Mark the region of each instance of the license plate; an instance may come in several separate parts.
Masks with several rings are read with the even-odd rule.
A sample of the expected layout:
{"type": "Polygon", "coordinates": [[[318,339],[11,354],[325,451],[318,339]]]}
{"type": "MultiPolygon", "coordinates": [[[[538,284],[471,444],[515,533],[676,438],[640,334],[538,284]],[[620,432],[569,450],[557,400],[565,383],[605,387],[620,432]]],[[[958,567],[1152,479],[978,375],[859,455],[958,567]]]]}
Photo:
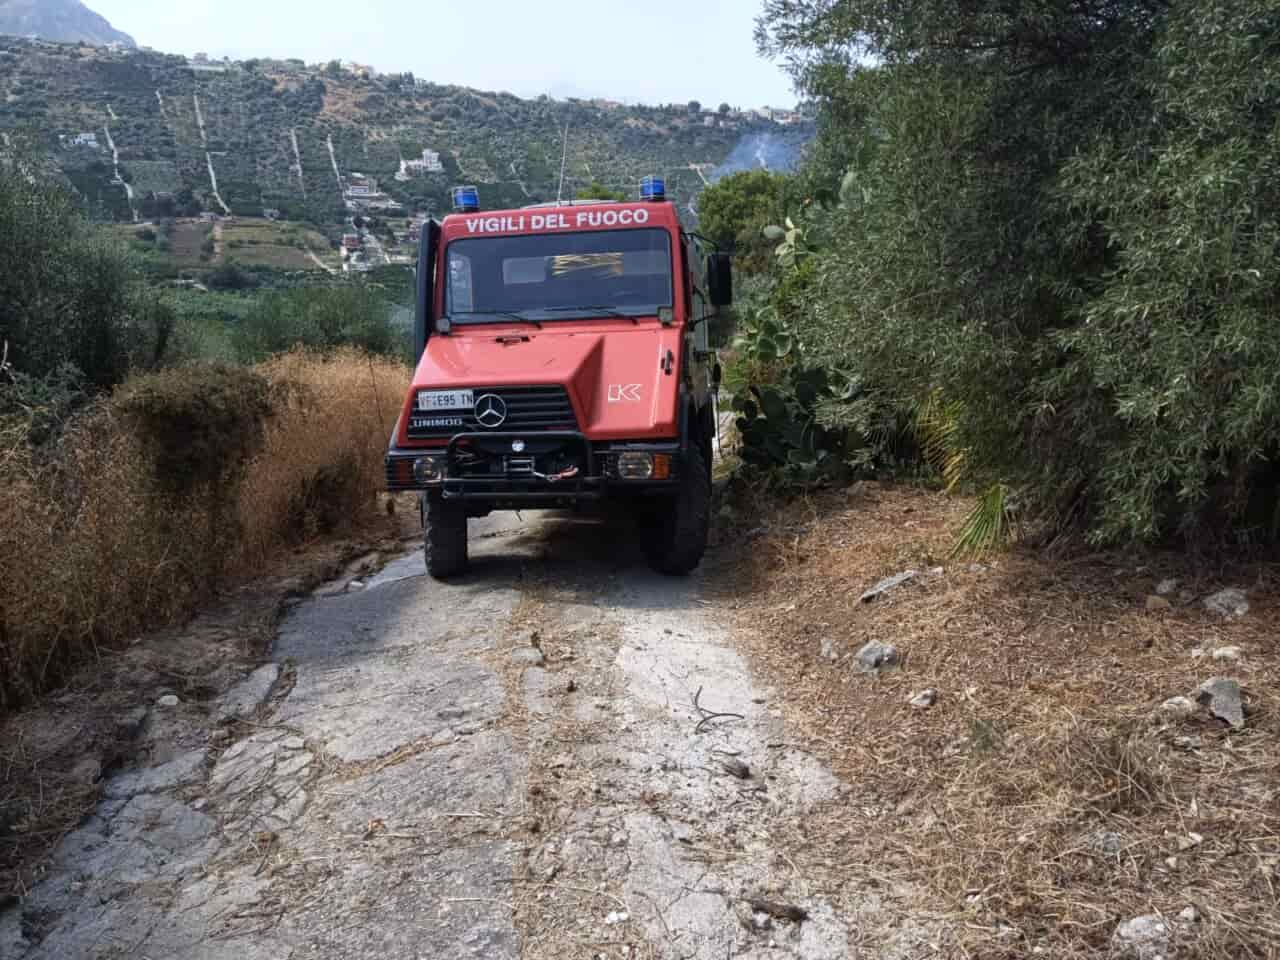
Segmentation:
{"type": "Polygon", "coordinates": [[[458,390],[456,391],[426,391],[418,393],[418,411],[446,411],[469,410],[474,408],[474,390],[458,390]]]}

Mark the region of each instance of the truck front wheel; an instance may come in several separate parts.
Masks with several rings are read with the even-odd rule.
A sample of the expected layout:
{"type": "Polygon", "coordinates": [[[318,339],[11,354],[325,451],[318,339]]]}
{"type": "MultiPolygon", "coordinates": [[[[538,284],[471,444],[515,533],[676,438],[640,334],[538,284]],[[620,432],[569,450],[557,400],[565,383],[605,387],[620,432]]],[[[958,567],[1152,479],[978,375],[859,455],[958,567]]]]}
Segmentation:
{"type": "Polygon", "coordinates": [[[468,563],[467,540],[467,517],[465,504],[461,501],[449,502],[438,496],[426,498],[424,514],[424,538],[426,567],[429,575],[437,579],[446,579],[464,571],[468,563]]]}
{"type": "Polygon", "coordinates": [[[653,500],[642,516],[642,543],[648,564],[657,571],[669,575],[687,575],[698,566],[704,554],[708,537],[711,493],[710,472],[704,452],[699,445],[690,444],[684,460],[678,491],[674,496],[653,500]]]}

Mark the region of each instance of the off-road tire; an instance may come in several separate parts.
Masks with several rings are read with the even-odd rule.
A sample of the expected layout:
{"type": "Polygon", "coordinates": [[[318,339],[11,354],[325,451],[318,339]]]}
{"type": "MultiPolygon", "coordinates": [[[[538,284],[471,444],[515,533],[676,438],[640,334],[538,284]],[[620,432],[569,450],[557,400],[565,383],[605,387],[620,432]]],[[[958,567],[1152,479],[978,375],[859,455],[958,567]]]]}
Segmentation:
{"type": "Polygon", "coordinates": [[[691,443],[685,456],[677,494],[650,502],[641,516],[641,542],[648,564],[657,571],[670,576],[683,576],[693,571],[701,562],[708,540],[711,494],[710,471],[705,452],[699,444],[691,443]]]}
{"type": "Polygon", "coordinates": [[[465,504],[461,501],[450,502],[438,497],[427,497],[424,513],[424,539],[426,568],[429,576],[438,579],[447,579],[465,571],[468,564],[467,537],[467,517],[465,504]]]}

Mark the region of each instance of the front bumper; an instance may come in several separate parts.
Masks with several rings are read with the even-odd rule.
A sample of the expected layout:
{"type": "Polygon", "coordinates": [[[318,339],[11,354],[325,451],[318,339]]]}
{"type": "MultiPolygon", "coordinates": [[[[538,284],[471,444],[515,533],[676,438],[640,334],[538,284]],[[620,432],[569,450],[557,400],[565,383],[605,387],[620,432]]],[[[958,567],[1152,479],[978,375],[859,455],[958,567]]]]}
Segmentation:
{"type": "Polygon", "coordinates": [[[683,466],[679,441],[653,442],[608,441],[594,443],[577,431],[549,431],[545,432],[493,432],[457,434],[444,447],[391,448],[386,455],[387,490],[438,492],[443,498],[482,501],[491,507],[548,505],[555,506],[615,496],[669,492],[678,481],[683,466]],[[627,477],[619,468],[619,463],[643,462],[648,457],[658,466],[650,475],[627,477]],[[424,458],[429,459],[436,478],[429,478],[414,467],[424,458]]]}

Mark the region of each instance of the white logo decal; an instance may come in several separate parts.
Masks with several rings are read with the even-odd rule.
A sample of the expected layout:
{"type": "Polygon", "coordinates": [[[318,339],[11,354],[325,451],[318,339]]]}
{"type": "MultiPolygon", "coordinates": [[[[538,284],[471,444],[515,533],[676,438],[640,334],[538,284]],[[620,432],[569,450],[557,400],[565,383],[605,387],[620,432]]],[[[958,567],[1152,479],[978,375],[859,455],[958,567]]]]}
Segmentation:
{"type": "Polygon", "coordinates": [[[608,403],[637,402],[641,401],[642,384],[611,384],[608,388],[608,403]]]}

